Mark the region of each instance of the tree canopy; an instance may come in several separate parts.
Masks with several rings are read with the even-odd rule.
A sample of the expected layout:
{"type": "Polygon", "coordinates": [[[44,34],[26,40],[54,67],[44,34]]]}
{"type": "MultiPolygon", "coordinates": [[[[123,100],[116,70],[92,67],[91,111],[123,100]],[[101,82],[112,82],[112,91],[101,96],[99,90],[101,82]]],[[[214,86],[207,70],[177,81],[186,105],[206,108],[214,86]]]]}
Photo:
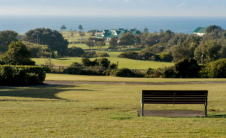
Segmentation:
{"type": "Polygon", "coordinates": [[[217,31],[218,32],[222,32],[223,30],[220,26],[214,25],[210,25],[210,26],[206,28],[206,33],[211,33],[217,31]]]}
{"type": "Polygon", "coordinates": [[[120,39],[119,45],[123,46],[130,45],[134,45],[135,41],[134,40],[134,35],[133,34],[129,32],[130,33],[127,33],[123,34],[121,38],[120,39]]]}
{"type": "Polygon", "coordinates": [[[63,24],[60,29],[64,31],[66,28],[65,24],[64,26],[63,24]]]}
{"type": "Polygon", "coordinates": [[[110,41],[109,40],[110,46],[111,47],[114,49],[117,47],[118,43],[118,37],[116,36],[117,37],[112,37],[110,41]]]}
{"type": "Polygon", "coordinates": [[[79,28],[80,32],[83,31],[83,26],[81,25],[79,25],[78,30],[79,28]]]}
{"type": "Polygon", "coordinates": [[[8,47],[12,41],[18,41],[17,39],[18,33],[10,30],[5,30],[7,31],[0,31],[0,52],[6,52],[8,49],[8,47]]]}
{"type": "Polygon", "coordinates": [[[66,51],[68,47],[69,42],[66,40],[64,38],[58,31],[49,29],[50,28],[38,28],[34,30],[28,30],[30,31],[26,32],[26,39],[27,41],[36,42],[38,38],[38,41],[39,43],[44,45],[48,45],[48,46],[52,52],[57,51],[58,55],[60,55],[62,56],[66,54],[66,51]]]}
{"type": "Polygon", "coordinates": [[[17,42],[12,41],[7,52],[4,54],[3,55],[0,59],[0,61],[6,64],[19,65],[35,65],[35,62],[30,60],[31,53],[23,43],[19,41],[17,42]]]}

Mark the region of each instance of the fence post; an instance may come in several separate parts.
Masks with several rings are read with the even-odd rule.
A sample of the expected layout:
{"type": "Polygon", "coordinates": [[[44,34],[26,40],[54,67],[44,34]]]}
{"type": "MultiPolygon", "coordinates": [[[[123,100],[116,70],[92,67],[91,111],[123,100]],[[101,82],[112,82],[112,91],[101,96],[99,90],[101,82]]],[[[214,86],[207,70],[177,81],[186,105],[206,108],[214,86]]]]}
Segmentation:
{"type": "Polygon", "coordinates": [[[61,66],[59,66],[59,74],[61,71],[61,66]]]}

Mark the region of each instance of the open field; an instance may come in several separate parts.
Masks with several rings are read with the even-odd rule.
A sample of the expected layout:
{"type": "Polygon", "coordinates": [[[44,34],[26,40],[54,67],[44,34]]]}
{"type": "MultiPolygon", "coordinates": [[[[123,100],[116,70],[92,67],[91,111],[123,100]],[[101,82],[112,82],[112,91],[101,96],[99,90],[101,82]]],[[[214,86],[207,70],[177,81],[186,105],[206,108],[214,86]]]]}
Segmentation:
{"type": "MultiPolygon", "coordinates": [[[[135,60],[123,58],[119,58],[115,57],[121,52],[112,52],[111,51],[110,56],[112,56],[107,58],[112,62],[110,63],[117,63],[119,60],[119,68],[124,68],[137,69],[141,69],[156,68],[166,66],[171,66],[175,63],[165,62],[147,61],[135,60]]],[[[63,58],[53,59],[52,57],[51,61],[52,61],[54,65],[59,66],[68,66],[75,62],[81,63],[82,58],[78,57],[71,57],[69,58],[63,58]]],[[[38,65],[44,64],[47,59],[48,61],[48,58],[32,58],[36,63],[38,65]]],[[[93,60],[97,58],[92,58],[89,60],[93,60]]]]}
{"type": "MultiPolygon", "coordinates": [[[[1,108],[0,119],[0,131],[1,137],[86,137],[171,137],[186,137],[190,138],[197,137],[226,137],[226,102],[225,100],[226,94],[225,90],[226,88],[225,84],[211,84],[173,85],[150,85],[152,86],[144,85],[101,85],[83,84],[85,85],[52,87],[50,86],[30,87],[8,88],[0,87],[0,104],[1,108]],[[141,90],[144,89],[164,89],[169,90],[173,89],[180,90],[209,90],[208,105],[208,117],[204,118],[195,117],[187,118],[147,117],[138,117],[136,111],[140,109],[141,90]]],[[[204,110],[204,105],[145,105],[145,110],[204,110]]],[[[47,80],[49,77],[47,74],[47,80]]]]}
{"type": "Polygon", "coordinates": [[[103,76],[93,76],[79,75],[63,74],[47,73],[46,75],[46,79],[44,80],[51,81],[94,81],[111,82],[200,82],[200,81],[202,82],[207,81],[205,82],[220,81],[226,81],[226,79],[224,78],[185,78],[187,79],[181,78],[141,78],[123,77],[103,76]]]}
{"type": "MultiPolygon", "coordinates": [[[[70,44],[68,45],[68,48],[71,48],[72,46],[79,47],[83,49],[86,50],[86,49],[89,49],[89,47],[86,44],[79,43],[79,44],[70,44]]],[[[103,49],[107,49],[109,47],[109,44],[106,44],[106,46],[102,46],[101,49],[103,50],[103,49]]],[[[98,49],[96,46],[95,47],[93,47],[93,49],[98,49]]],[[[91,49],[92,49],[92,48],[91,49]]]]}
{"type": "MultiPolygon", "coordinates": [[[[74,41],[79,41],[76,39],[81,39],[81,38],[78,31],[60,31],[60,32],[63,36],[63,37],[69,41],[69,42],[74,41]],[[72,38],[71,33],[73,33],[73,37],[72,38]]],[[[85,32],[85,36],[82,37],[82,39],[89,39],[87,38],[91,37],[90,33],[85,32]]]]}

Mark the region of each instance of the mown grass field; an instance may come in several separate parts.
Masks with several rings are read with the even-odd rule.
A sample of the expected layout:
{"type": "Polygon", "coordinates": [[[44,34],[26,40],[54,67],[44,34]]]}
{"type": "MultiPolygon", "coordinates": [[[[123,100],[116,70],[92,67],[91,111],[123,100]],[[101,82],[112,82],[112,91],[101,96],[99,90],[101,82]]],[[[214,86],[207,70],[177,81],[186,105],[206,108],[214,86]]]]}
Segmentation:
{"type": "MultiPolygon", "coordinates": [[[[202,138],[211,137],[226,137],[226,102],[225,100],[226,94],[225,90],[226,88],[225,84],[205,84],[171,85],[135,85],[102,85],[82,84],[84,85],[68,86],[61,86],[55,87],[51,86],[29,87],[8,88],[0,87],[0,104],[1,108],[0,119],[0,131],[1,137],[74,137],[147,137],[186,137],[191,138],[198,137],[202,138]],[[209,90],[208,105],[208,117],[198,118],[197,117],[187,118],[147,117],[138,117],[136,111],[140,109],[141,90],[144,89],[163,89],[170,90],[174,89],[179,90],[209,90]]],[[[204,110],[204,105],[145,105],[145,110],[204,110]]],[[[49,79],[49,75],[47,75],[47,80],[49,79]]],[[[136,81],[137,79],[132,80],[136,81]]]]}
{"type": "MultiPolygon", "coordinates": [[[[118,58],[117,55],[121,52],[112,52],[108,54],[110,55],[110,57],[106,57],[110,60],[111,63],[115,63],[119,62],[119,64],[118,68],[122,68],[137,69],[144,69],[153,68],[157,68],[165,66],[171,66],[175,64],[173,63],[167,62],[163,62],[149,61],[135,60],[123,58],[118,58]]],[[[68,66],[75,62],[81,63],[82,58],[78,57],[70,57],[65,58],[60,58],[56,59],[52,58],[51,60],[54,65],[57,66],[68,66]]],[[[45,61],[50,60],[47,58],[32,58],[32,60],[36,62],[37,65],[45,64],[45,61]]],[[[97,58],[95,58],[90,58],[90,60],[93,60],[97,58]]]]}
{"type": "MultiPolygon", "coordinates": [[[[82,36],[80,36],[78,31],[60,31],[60,32],[63,36],[63,37],[69,41],[69,42],[74,41],[78,41],[78,39],[81,39],[81,37],[82,36]],[[73,36],[71,36],[71,33],[73,33],[73,36]]],[[[85,34],[85,36],[83,36],[82,39],[88,39],[90,36],[91,38],[91,34],[86,32],[84,32],[85,34]]]]}
{"type": "Polygon", "coordinates": [[[226,79],[224,78],[185,78],[187,79],[181,78],[141,78],[123,77],[103,76],[94,76],[80,75],[62,74],[51,73],[47,73],[46,76],[46,80],[49,81],[95,81],[112,82],[201,82],[199,81],[203,82],[220,81],[226,81],[226,79]]]}

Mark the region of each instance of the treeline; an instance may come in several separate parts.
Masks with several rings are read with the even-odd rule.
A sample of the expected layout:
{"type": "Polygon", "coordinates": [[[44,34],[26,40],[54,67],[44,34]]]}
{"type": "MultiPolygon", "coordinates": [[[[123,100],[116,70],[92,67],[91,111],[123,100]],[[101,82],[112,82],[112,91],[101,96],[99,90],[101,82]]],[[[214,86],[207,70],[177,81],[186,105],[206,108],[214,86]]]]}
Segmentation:
{"type": "MultiPolygon", "coordinates": [[[[207,27],[205,35],[202,37],[192,34],[174,33],[169,30],[164,31],[162,30],[158,33],[143,33],[142,35],[138,35],[134,36],[132,41],[138,41],[140,42],[139,46],[145,46],[145,48],[142,52],[138,53],[129,53],[129,52],[121,54],[119,57],[137,59],[161,61],[171,61],[176,62],[184,58],[187,59],[191,58],[195,58],[199,63],[208,63],[215,60],[222,58],[226,58],[226,39],[225,41],[226,34],[226,30],[224,30],[219,26],[213,25],[208,27],[207,27]],[[145,52],[148,53],[149,54],[145,54],[145,52]]],[[[112,42],[109,43],[114,47],[113,45],[120,45],[120,43],[116,44],[112,42]]]]}

